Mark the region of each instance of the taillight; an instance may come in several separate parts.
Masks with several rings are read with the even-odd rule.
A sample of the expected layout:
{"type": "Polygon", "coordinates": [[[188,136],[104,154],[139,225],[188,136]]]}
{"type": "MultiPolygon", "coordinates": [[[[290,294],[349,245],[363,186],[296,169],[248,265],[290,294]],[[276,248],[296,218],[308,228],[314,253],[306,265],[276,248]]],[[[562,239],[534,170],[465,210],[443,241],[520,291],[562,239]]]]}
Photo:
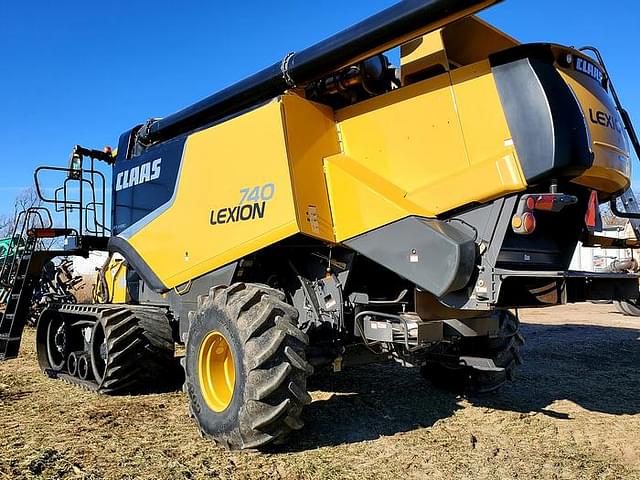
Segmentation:
{"type": "Polygon", "coordinates": [[[577,197],[571,195],[546,193],[545,194],[525,195],[525,202],[528,209],[533,210],[552,211],[556,212],[562,210],[565,206],[577,203],[577,197]]]}
{"type": "Polygon", "coordinates": [[[512,217],[512,228],[515,233],[524,234],[528,234],[532,233],[535,229],[536,225],[536,220],[534,214],[530,212],[525,212],[521,215],[517,215],[517,214],[512,217]]]}
{"type": "Polygon", "coordinates": [[[540,194],[525,194],[520,199],[517,210],[512,219],[512,228],[515,233],[522,234],[530,234],[536,229],[536,219],[533,211],[557,212],[561,211],[564,207],[577,203],[577,196],[558,193],[542,193],[540,194]]]}

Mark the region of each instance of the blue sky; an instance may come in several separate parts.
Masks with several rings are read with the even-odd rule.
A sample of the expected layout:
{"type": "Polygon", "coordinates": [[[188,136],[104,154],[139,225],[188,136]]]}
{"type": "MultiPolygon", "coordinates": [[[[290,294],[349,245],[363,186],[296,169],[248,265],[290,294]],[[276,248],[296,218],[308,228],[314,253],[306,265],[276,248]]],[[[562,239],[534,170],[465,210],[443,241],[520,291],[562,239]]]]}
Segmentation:
{"type": "MultiPolygon", "coordinates": [[[[66,165],[69,152],[74,144],[100,148],[106,144],[115,145],[121,132],[149,117],[167,115],[279,59],[289,51],[302,49],[394,3],[390,0],[353,0],[346,2],[313,2],[294,0],[228,2],[204,1],[177,2],[168,0],[91,2],[74,0],[58,1],[0,1],[0,163],[0,213],[10,213],[14,197],[18,191],[31,185],[34,167],[43,164],[66,165]]],[[[523,42],[549,41],[578,46],[592,44],[601,48],[622,100],[640,129],[640,91],[637,86],[640,75],[639,35],[640,3],[632,0],[615,1],[615,9],[600,1],[507,0],[482,14],[484,18],[523,42]]],[[[637,163],[634,176],[639,180],[637,163]]]]}

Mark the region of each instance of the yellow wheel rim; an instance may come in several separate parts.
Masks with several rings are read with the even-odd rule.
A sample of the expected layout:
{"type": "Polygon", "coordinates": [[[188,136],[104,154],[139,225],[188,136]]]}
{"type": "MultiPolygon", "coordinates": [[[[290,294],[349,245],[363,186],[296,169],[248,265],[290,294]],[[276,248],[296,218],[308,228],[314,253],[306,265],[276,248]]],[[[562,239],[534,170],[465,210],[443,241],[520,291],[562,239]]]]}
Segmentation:
{"type": "Polygon", "coordinates": [[[232,400],[235,383],[235,372],[233,355],[226,339],[220,332],[214,331],[207,334],[201,344],[198,357],[199,379],[202,395],[209,408],[216,412],[222,412],[228,407],[232,400]]]}

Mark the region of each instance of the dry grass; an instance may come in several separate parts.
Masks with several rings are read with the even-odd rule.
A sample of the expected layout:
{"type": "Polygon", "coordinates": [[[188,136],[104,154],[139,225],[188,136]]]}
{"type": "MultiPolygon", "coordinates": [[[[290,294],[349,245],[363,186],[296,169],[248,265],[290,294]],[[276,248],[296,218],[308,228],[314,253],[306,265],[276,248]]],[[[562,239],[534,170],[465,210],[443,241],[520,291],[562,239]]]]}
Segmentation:
{"type": "Polygon", "coordinates": [[[0,365],[0,478],[118,479],[197,479],[201,478],[294,479],[426,478],[437,479],[466,478],[541,478],[640,478],[640,402],[638,394],[640,358],[639,321],[618,315],[607,305],[585,305],[525,312],[526,362],[516,383],[489,397],[463,399],[423,384],[417,372],[392,365],[362,367],[314,381],[314,401],[306,412],[307,426],[285,447],[270,453],[227,452],[200,438],[197,428],[187,414],[184,394],[176,393],[130,397],[102,397],[45,377],[37,369],[33,349],[33,332],[27,333],[21,358],[0,365]]]}

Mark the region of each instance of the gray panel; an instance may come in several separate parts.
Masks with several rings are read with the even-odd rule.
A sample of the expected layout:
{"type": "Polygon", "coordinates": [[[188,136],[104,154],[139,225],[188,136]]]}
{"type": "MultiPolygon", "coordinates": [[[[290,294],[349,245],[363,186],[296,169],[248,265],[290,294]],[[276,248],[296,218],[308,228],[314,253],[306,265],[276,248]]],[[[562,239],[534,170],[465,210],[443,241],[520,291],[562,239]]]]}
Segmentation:
{"type": "Polygon", "coordinates": [[[587,129],[583,113],[572,91],[551,63],[535,58],[525,58],[495,66],[492,70],[500,98],[523,172],[529,184],[548,178],[579,175],[592,164],[593,156],[590,150],[587,129]]]}
{"type": "Polygon", "coordinates": [[[473,236],[466,233],[456,226],[436,219],[428,219],[416,217],[408,217],[344,242],[348,246],[371,260],[384,266],[417,285],[439,297],[449,292],[463,288],[468,282],[473,271],[476,257],[476,250],[473,236]]]}
{"type": "Polygon", "coordinates": [[[493,73],[498,89],[502,105],[508,120],[509,126],[523,171],[527,179],[535,178],[552,167],[555,153],[553,120],[550,107],[543,86],[527,58],[493,68],[493,73]]]}
{"type": "Polygon", "coordinates": [[[223,285],[230,285],[233,281],[237,267],[237,261],[211,272],[183,285],[177,287],[169,292],[168,297],[170,306],[175,315],[179,318],[180,324],[180,336],[188,330],[188,312],[197,310],[197,298],[201,295],[208,295],[211,287],[223,285]],[[176,292],[185,292],[181,295],[176,292]]]}

